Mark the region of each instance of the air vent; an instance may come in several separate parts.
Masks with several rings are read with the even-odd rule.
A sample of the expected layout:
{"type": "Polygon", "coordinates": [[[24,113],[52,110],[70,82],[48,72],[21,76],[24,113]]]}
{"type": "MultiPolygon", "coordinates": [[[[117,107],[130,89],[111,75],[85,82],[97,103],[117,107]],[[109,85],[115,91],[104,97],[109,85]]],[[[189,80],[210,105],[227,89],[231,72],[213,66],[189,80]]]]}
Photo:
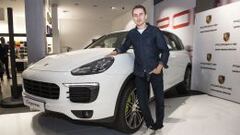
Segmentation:
{"type": "Polygon", "coordinates": [[[0,8],[0,21],[4,21],[4,8],[0,8]]]}

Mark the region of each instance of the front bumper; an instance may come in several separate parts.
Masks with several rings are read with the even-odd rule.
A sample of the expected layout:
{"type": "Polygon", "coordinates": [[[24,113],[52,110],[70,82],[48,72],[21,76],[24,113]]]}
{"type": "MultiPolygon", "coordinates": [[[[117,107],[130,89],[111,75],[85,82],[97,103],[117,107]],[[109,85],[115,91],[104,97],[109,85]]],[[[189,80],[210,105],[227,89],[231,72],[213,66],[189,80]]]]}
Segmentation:
{"type": "Polygon", "coordinates": [[[25,91],[24,86],[23,87],[23,98],[28,97],[32,99],[41,101],[45,103],[45,109],[47,110],[64,114],[73,119],[84,120],[96,120],[108,118],[114,116],[115,108],[119,91],[120,91],[121,86],[126,78],[126,76],[118,74],[116,75],[104,74],[104,73],[92,75],[78,76],[72,76],[70,72],[59,72],[47,71],[33,70],[29,69],[23,72],[23,79],[33,80],[36,81],[52,83],[57,85],[60,89],[59,98],[57,99],[50,99],[42,97],[36,96],[25,91]],[[79,103],[71,101],[69,97],[69,91],[70,87],[75,86],[94,86],[98,83],[99,90],[95,99],[90,102],[84,103],[79,103]],[[80,111],[82,110],[86,110],[94,112],[90,118],[80,118],[72,111],[80,111]]]}

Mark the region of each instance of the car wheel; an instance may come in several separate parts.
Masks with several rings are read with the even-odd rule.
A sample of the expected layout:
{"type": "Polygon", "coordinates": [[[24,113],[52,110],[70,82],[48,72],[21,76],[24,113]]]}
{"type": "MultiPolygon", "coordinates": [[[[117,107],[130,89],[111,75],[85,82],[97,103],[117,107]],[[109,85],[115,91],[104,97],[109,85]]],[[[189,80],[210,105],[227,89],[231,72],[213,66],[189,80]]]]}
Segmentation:
{"type": "Polygon", "coordinates": [[[143,116],[139,106],[139,102],[137,97],[136,94],[136,89],[135,85],[132,80],[126,87],[121,97],[120,103],[119,110],[117,114],[117,118],[115,122],[116,122],[118,130],[119,130],[125,133],[133,133],[137,131],[141,126],[143,122],[143,116]]]}
{"type": "Polygon", "coordinates": [[[191,69],[192,68],[188,67],[185,72],[184,79],[184,81],[180,83],[177,87],[177,92],[180,94],[188,94],[190,92],[191,86],[191,69]]]}

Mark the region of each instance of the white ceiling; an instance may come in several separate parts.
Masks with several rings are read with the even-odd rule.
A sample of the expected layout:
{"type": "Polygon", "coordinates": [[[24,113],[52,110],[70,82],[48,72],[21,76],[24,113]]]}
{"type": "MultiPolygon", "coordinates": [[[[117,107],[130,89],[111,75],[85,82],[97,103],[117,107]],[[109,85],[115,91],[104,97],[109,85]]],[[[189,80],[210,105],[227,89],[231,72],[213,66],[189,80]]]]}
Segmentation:
{"type": "Polygon", "coordinates": [[[130,10],[131,10],[132,7],[137,4],[143,3],[146,0],[54,0],[54,2],[58,3],[59,7],[59,18],[77,19],[91,20],[102,19],[107,20],[111,20],[116,17],[125,13],[130,10]],[[117,8],[116,10],[112,10],[112,7],[116,7],[117,8]],[[64,13],[63,11],[69,11],[64,13]],[[78,3],[77,4],[77,5],[74,4],[78,3]]]}
{"type": "MultiPolygon", "coordinates": [[[[59,8],[58,12],[59,14],[59,18],[62,19],[70,19],[89,20],[111,20],[131,10],[131,9],[134,5],[143,3],[146,0],[50,0],[51,3],[57,3],[59,8]],[[112,10],[112,6],[117,8],[116,10],[112,10]],[[63,12],[66,11],[68,12],[63,12]]],[[[6,8],[9,7],[13,7],[14,15],[15,16],[19,16],[24,17],[24,11],[25,9],[24,4],[24,0],[0,0],[0,7],[6,8]]]]}

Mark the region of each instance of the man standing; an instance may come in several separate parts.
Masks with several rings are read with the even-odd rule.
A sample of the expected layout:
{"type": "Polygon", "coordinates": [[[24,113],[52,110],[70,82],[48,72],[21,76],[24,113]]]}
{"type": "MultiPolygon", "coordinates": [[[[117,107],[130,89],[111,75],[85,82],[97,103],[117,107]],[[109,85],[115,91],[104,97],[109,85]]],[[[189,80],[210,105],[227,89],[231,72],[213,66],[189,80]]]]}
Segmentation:
{"type": "MultiPolygon", "coordinates": [[[[0,59],[5,66],[5,68],[8,80],[9,79],[11,79],[9,72],[8,64],[9,66],[8,57],[8,49],[9,51],[8,46],[5,41],[4,37],[1,37],[0,40],[1,41],[0,48],[0,59]]],[[[2,78],[1,78],[2,80],[4,79],[2,78]]]]}
{"type": "Polygon", "coordinates": [[[169,54],[169,50],[166,43],[162,32],[156,27],[146,23],[147,17],[146,10],[144,6],[140,5],[136,5],[132,10],[132,16],[135,23],[137,27],[129,31],[126,37],[125,43],[120,47],[115,49],[110,55],[111,56],[116,55],[120,53],[125,53],[129,48],[132,44],[134,51],[135,57],[134,64],[134,68],[135,82],[137,90],[137,94],[139,101],[140,107],[143,114],[147,129],[144,134],[149,135],[154,134],[154,132],[161,132],[161,128],[163,127],[164,111],[164,103],[163,80],[163,73],[162,69],[168,67],[167,65],[169,54]],[[153,90],[155,98],[156,104],[156,122],[153,121],[148,103],[149,99],[148,94],[150,83],[151,83],[153,90]],[[161,57],[158,56],[161,54],[161,57]]]}

